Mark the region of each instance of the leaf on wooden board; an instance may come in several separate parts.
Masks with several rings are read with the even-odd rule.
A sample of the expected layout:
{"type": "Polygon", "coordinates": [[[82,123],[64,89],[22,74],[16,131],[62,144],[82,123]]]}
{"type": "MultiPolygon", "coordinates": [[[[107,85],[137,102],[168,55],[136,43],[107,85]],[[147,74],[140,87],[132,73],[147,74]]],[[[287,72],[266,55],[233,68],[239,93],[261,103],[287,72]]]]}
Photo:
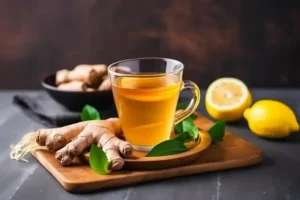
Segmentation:
{"type": "Polygon", "coordinates": [[[199,134],[198,131],[198,127],[196,125],[195,126],[193,122],[189,121],[183,121],[183,132],[185,132],[189,133],[190,137],[194,140],[196,140],[197,139],[199,134]]]}
{"type": "Polygon", "coordinates": [[[225,122],[223,121],[218,121],[216,122],[212,125],[208,131],[208,132],[210,135],[212,139],[212,142],[215,143],[222,141],[223,141],[223,140],[225,133],[225,122]]]}
{"type": "Polygon", "coordinates": [[[108,171],[108,165],[109,165],[107,156],[106,155],[103,150],[96,146],[97,145],[92,144],[90,152],[89,163],[92,169],[97,173],[103,175],[107,173],[108,171]]]}
{"type": "Polygon", "coordinates": [[[177,136],[172,139],[173,140],[177,140],[183,143],[185,143],[191,141],[192,139],[189,133],[185,132],[182,132],[182,133],[175,135],[177,136]]]}
{"type": "MultiPolygon", "coordinates": [[[[193,121],[196,117],[196,115],[194,114],[192,114],[185,119],[179,123],[175,125],[175,134],[180,134],[184,132],[183,127],[183,122],[185,121],[189,121],[193,123],[193,121]]],[[[181,102],[183,103],[179,103],[177,106],[176,110],[179,110],[186,109],[189,104],[185,102],[181,102]]]]}
{"type": "Polygon", "coordinates": [[[147,157],[163,156],[172,155],[184,152],[188,150],[184,144],[184,143],[178,140],[167,140],[165,141],[160,143],[153,148],[146,156],[147,157]]]}
{"type": "Polygon", "coordinates": [[[193,121],[195,117],[195,115],[192,116],[192,115],[188,117],[179,123],[175,125],[175,134],[179,134],[183,132],[184,131],[183,127],[183,123],[187,121],[193,124],[193,121]]]}
{"type": "Polygon", "coordinates": [[[178,134],[183,133],[183,123],[181,122],[175,125],[175,134],[178,134]]]}

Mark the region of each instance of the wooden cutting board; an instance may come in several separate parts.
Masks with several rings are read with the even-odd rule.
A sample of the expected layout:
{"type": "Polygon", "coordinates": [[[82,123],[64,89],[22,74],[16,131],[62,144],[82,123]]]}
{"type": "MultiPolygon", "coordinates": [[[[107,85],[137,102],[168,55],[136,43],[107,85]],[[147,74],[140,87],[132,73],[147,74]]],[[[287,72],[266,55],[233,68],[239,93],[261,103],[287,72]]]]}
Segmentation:
{"type": "MultiPolygon", "coordinates": [[[[123,170],[105,175],[99,175],[93,171],[88,165],[80,165],[69,167],[63,167],[56,161],[54,155],[46,151],[41,150],[34,153],[34,155],[39,162],[48,170],[67,191],[72,192],[83,192],[102,189],[105,188],[110,188],[156,180],[169,178],[179,176],[190,175],[200,173],[216,171],[247,166],[259,163],[262,159],[262,151],[252,144],[233,134],[227,131],[223,141],[219,143],[211,145],[210,147],[199,154],[199,158],[184,166],[160,170],[128,171],[123,170]]],[[[198,114],[195,123],[200,128],[207,131],[213,122],[203,116],[198,114]]]]}

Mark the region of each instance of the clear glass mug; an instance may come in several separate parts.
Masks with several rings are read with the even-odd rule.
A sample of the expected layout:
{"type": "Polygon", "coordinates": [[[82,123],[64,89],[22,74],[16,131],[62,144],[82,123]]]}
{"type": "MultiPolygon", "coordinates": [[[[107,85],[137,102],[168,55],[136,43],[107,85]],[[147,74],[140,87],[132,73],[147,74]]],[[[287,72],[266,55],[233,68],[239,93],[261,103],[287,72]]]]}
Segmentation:
{"type": "Polygon", "coordinates": [[[151,57],[149,58],[138,58],[119,61],[109,65],[108,72],[112,85],[112,90],[118,114],[126,140],[132,145],[135,150],[144,151],[150,151],[153,147],[159,143],[169,139],[171,135],[174,125],[180,122],[192,114],[198,106],[200,101],[200,91],[196,84],[191,81],[183,81],[182,78],[184,66],[181,62],[172,59],[151,57]],[[184,89],[191,89],[193,96],[187,108],[179,112],[175,112],[180,92],[184,89]]]}

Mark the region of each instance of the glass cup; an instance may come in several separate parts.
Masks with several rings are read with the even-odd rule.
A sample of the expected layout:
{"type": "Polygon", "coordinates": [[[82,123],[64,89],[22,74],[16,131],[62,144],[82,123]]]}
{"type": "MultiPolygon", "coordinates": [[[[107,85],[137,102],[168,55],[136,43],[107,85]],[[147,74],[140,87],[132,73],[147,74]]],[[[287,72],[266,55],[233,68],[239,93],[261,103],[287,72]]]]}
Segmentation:
{"type": "Polygon", "coordinates": [[[108,72],[112,85],[112,90],[118,114],[122,127],[123,133],[127,141],[132,145],[135,150],[144,151],[150,151],[156,145],[170,138],[174,125],[182,121],[194,112],[198,106],[200,101],[200,91],[196,84],[191,81],[183,81],[182,78],[184,66],[181,62],[172,59],[151,57],[149,58],[140,58],[124,60],[113,63],[108,68],[108,72]],[[176,113],[176,107],[178,102],[180,91],[184,89],[191,89],[193,96],[187,108],[176,113]]]}

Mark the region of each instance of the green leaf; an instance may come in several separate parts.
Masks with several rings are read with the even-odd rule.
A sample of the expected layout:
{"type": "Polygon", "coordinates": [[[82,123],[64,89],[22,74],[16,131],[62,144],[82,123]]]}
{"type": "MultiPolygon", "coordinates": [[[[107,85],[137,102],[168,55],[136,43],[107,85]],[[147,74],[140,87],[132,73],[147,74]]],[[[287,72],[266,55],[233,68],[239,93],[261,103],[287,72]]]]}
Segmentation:
{"type": "Polygon", "coordinates": [[[191,118],[192,122],[195,118],[196,120],[196,115],[195,114],[191,114],[189,117],[190,120],[191,118]]]}
{"type": "Polygon", "coordinates": [[[183,126],[183,122],[186,121],[187,121],[193,124],[193,120],[194,120],[196,116],[193,114],[191,115],[179,123],[175,125],[175,134],[179,134],[184,132],[183,126]]]}
{"type": "Polygon", "coordinates": [[[176,124],[175,127],[175,134],[178,134],[183,133],[183,125],[181,121],[180,123],[176,124]]]}
{"type": "Polygon", "coordinates": [[[194,126],[194,125],[191,121],[187,120],[185,120],[181,123],[183,123],[183,132],[190,132],[188,133],[192,132],[192,130],[194,126]]]}
{"type": "Polygon", "coordinates": [[[89,163],[91,167],[95,172],[100,174],[102,175],[107,173],[108,171],[108,159],[106,155],[103,151],[103,150],[97,147],[96,145],[92,144],[90,152],[89,163]]]}
{"type": "Polygon", "coordinates": [[[182,110],[187,108],[189,104],[190,103],[184,102],[177,104],[176,110],[182,110]]]}
{"type": "Polygon", "coordinates": [[[215,143],[222,141],[223,141],[223,138],[225,134],[225,122],[223,121],[218,121],[216,122],[212,125],[208,131],[208,132],[210,135],[212,139],[212,142],[215,143]]]}
{"type": "Polygon", "coordinates": [[[175,135],[177,136],[172,139],[173,140],[177,140],[183,143],[188,142],[192,140],[193,140],[189,133],[187,132],[182,132],[182,133],[175,135]]]}
{"type": "MultiPolygon", "coordinates": [[[[183,121],[191,121],[193,124],[193,121],[196,117],[196,115],[192,114],[191,115],[179,123],[175,125],[175,134],[179,134],[184,132],[183,127],[183,121]]],[[[180,110],[185,109],[188,107],[189,103],[185,102],[183,102],[178,104],[177,103],[177,107],[176,110],[180,110]]]]}
{"type": "Polygon", "coordinates": [[[190,121],[186,120],[188,121],[183,121],[183,132],[187,132],[193,140],[196,140],[197,139],[199,135],[198,131],[198,127],[194,125],[192,121],[190,121]]]}
{"type": "Polygon", "coordinates": [[[101,119],[100,114],[97,109],[92,106],[88,105],[85,105],[82,110],[81,115],[81,120],[84,121],[93,120],[97,120],[101,119]]]}
{"type": "Polygon", "coordinates": [[[192,123],[193,123],[193,120],[197,117],[193,114],[191,115],[182,121],[188,121],[192,123]]]}
{"type": "Polygon", "coordinates": [[[182,142],[178,140],[167,140],[165,141],[160,143],[153,148],[146,156],[147,157],[164,156],[176,154],[181,153],[187,151],[187,149],[183,142],[182,142]]]}
{"type": "Polygon", "coordinates": [[[195,142],[198,138],[199,136],[199,128],[196,126],[194,126],[192,130],[193,134],[193,139],[195,142]]]}

